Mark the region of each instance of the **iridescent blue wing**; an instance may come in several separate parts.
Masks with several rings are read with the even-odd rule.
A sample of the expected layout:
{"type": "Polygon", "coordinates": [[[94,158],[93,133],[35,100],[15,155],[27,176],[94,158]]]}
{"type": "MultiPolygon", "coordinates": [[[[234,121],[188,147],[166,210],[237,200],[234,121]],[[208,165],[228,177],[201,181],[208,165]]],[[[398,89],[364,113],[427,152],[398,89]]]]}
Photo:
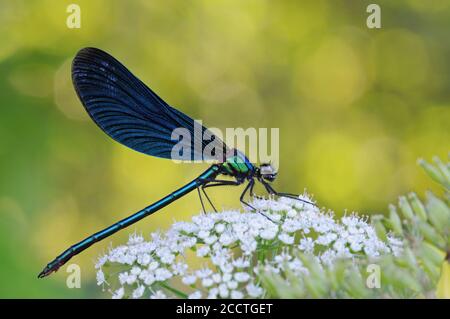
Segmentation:
{"type": "Polygon", "coordinates": [[[76,92],[88,113],[95,123],[106,133],[115,140],[137,151],[150,155],[165,158],[171,158],[172,149],[177,144],[189,143],[183,146],[191,149],[190,160],[198,160],[221,159],[216,156],[203,156],[203,149],[209,144],[226,154],[228,148],[216,135],[209,140],[202,139],[201,135],[206,133],[212,135],[206,128],[197,123],[195,125],[201,129],[201,134],[194,133],[194,120],[181,112],[170,106],[112,56],[101,50],[94,48],[84,48],[77,53],[72,65],[72,78],[76,92]],[[191,141],[183,138],[172,140],[172,132],[177,128],[186,128],[191,134],[191,141]]]}

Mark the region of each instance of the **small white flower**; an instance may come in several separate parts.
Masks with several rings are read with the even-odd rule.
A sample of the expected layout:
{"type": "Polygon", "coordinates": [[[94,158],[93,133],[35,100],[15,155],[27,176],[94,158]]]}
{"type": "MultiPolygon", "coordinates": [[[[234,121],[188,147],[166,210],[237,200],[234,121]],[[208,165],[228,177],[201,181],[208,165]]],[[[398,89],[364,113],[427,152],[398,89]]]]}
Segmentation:
{"type": "Polygon", "coordinates": [[[241,248],[244,253],[244,254],[249,255],[256,250],[257,246],[257,242],[254,240],[247,240],[243,242],[241,242],[241,248]]]}
{"type": "Polygon", "coordinates": [[[290,260],[293,258],[290,254],[286,253],[286,251],[283,251],[282,253],[275,256],[274,259],[275,262],[281,264],[290,260]]]}
{"type": "Polygon", "coordinates": [[[207,277],[211,275],[212,274],[212,270],[208,268],[204,268],[196,271],[196,275],[197,277],[202,279],[207,277]]]}
{"type": "Polygon", "coordinates": [[[190,248],[196,245],[197,243],[197,238],[195,237],[188,237],[190,238],[185,238],[181,243],[182,247],[186,248],[190,248]]]}
{"type": "Polygon", "coordinates": [[[247,231],[249,226],[245,223],[239,222],[241,223],[235,223],[232,225],[233,229],[233,230],[236,234],[240,234],[245,232],[246,231],[247,231]]]}
{"type": "Polygon", "coordinates": [[[145,287],[144,286],[140,286],[134,290],[132,294],[132,298],[135,299],[141,298],[143,296],[145,289],[145,287]]]}
{"type": "Polygon", "coordinates": [[[387,236],[390,248],[391,249],[394,256],[398,256],[402,253],[403,249],[403,242],[397,238],[391,236],[387,236]]]}
{"type": "Polygon", "coordinates": [[[328,265],[332,265],[332,264],[335,260],[337,257],[335,251],[331,250],[327,250],[320,256],[320,260],[325,264],[328,265]]]}
{"type": "Polygon", "coordinates": [[[265,229],[261,232],[260,233],[260,237],[267,240],[271,240],[274,239],[277,233],[277,230],[272,228],[270,229],[265,229]]]}
{"type": "Polygon", "coordinates": [[[163,268],[159,268],[157,269],[156,269],[154,274],[155,276],[155,280],[158,281],[164,281],[172,277],[172,273],[167,269],[163,268]]]}
{"type": "Polygon", "coordinates": [[[250,261],[247,259],[245,259],[241,257],[233,261],[233,266],[237,268],[245,268],[250,266],[250,261]]]}
{"type": "Polygon", "coordinates": [[[312,253],[313,252],[315,243],[314,242],[312,238],[308,237],[304,238],[302,238],[298,247],[301,250],[308,253],[312,253]]]}
{"type": "Polygon", "coordinates": [[[232,275],[230,273],[226,273],[224,274],[223,275],[222,280],[223,282],[227,282],[231,280],[232,279],[232,275]]]}
{"type": "Polygon", "coordinates": [[[136,275],[136,276],[140,274],[141,270],[142,269],[136,266],[132,267],[132,268],[130,272],[132,275],[136,275]]]}
{"type": "Polygon", "coordinates": [[[139,264],[144,266],[149,264],[151,260],[151,258],[149,254],[143,253],[145,254],[140,255],[137,257],[137,261],[139,264]]]}
{"type": "Polygon", "coordinates": [[[114,292],[112,296],[112,299],[122,299],[124,295],[124,291],[125,292],[123,287],[121,287],[115,291],[114,292]]]}
{"type": "Polygon", "coordinates": [[[161,261],[166,264],[171,264],[175,259],[175,255],[171,254],[166,254],[161,257],[161,261]]]}
{"type": "Polygon", "coordinates": [[[188,299],[200,299],[202,297],[202,293],[200,291],[196,291],[188,295],[188,299]]]}
{"type": "Polygon", "coordinates": [[[218,233],[222,233],[225,229],[225,225],[222,223],[220,223],[216,225],[215,228],[216,232],[218,233]]]}
{"type": "Polygon", "coordinates": [[[99,257],[96,264],[95,265],[95,269],[100,269],[108,260],[108,255],[104,255],[99,257]]]}
{"type": "Polygon", "coordinates": [[[230,289],[236,289],[238,286],[238,282],[233,280],[229,281],[228,280],[227,287],[230,289]]]}
{"type": "Polygon", "coordinates": [[[216,299],[219,292],[219,289],[216,287],[213,288],[209,290],[208,299],[216,299]]]}
{"type": "Polygon", "coordinates": [[[206,288],[211,287],[214,283],[214,282],[211,278],[207,277],[209,278],[204,278],[202,281],[202,285],[206,288]]]}
{"type": "Polygon", "coordinates": [[[342,239],[338,239],[338,240],[334,242],[333,247],[337,252],[342,252],[346,249],[346,245],[347,241],[342,239]]]}
{"type": "Polygon", "coordinates": [[[288,218],[288,219],[285,220],[282,226],[282,230],[288,233],[292,233],[300,229],[301,227],[301,223],[298,222],[298,220],[288,218]]]}
{"type": "Polygon", "coordinates": [[[278,222],[281,220],[281,214],[271,214],[270,217],[273,221],[278,222]]]}
{"type": "Polygon", "coordinates": [[[229,289],[228,291],[227,285],[223,284],[220,284],[218,288],[220,297],[223,298],[227,298],[229,294],[229,289]]]}
{"type": "Polygon", "coordinates": [[[200,247],[197,250],[197,256],[200,257],[204,257],[208,255],[210,251],[210,247],[206,245],[204,245],[200,247]]]}
{"type": "Polygon", "coordinates": [[[219,238],[220,243],[225,246],[227,246],[231,244],[235,241],[234,238],[227,233],[222,233],[220,237],[219,238]]]}
{"type": "Polygon", "coordinates": [[[263,294],[263,290],[262,288],[258,286],[253,283],[249,283],[246,287],[247,293],[248,291],[249,296],[254,298],[259,297],[263,294]]]}
{"type": "Polygon", "coordinates": [[[357,252],[361,251],[362,247],[362,244],[358,242],[351,242],[350,247],[351,250],[355,252],[357,252]]]}
{"type": "Polygon", "coordinates": [[[225,263],[220,265],[220,269],[226,274],[231,273],[233,270],[234,269],[232,264],[230,263],[225,263]]]}
{"type": "Polygon", "coordinates": [[[297,212],[295,209],[290,209],[287,213],[287,217],[291,217],[290,218],[296,217],[298,213],[297,212]]]}
{"type": "Polygon", "coordinates": [[[250,275],[248,273],[242,272],[238,272],[234,274],[234,277],[236,281],[241,282],[245,282],[249,280],[250,279],[250,275]]]}
{"type": "Polygon", "coordinates": [[[218,237],[214,235],[215,236],[209,236],[204,239],[205,243],[209,245],[211,245],[215,242],[217,241],[218,237]]]}
{"type": "Polygon", "coordinates": [[[131,285],[136,281],[137,277],[136,275],[131,274],[127,273],[129,272],[119,273],[119,281],[121,285],[122,285],[126,284],[131,285]]]}
{"type": "Polygon", "coordinates": [[[317,238],[316,243],[325,246],[327,246],[335,240],[336,240],[337,236],[337,235],[333,233],[330,233],[322,235],[317,238]]]}
{"type": "Polygon", "coordinates": [[[148,270],[150,271],[153,271],[157,269],[159,267],[159,263],[156,261],[151,262],[148,266],[148,270]]]}
{"type": "Polygon", "coordinates": [[[359,221],[359,219],[354,215],[350,215],[352,216],[346,216],[342,217],[341,221],[342,223],[343,224],[349,227],[354,227],[358,225],[359,221]]]}
{"type": "Polygon", "coordinates": [[[210,232],[205,230],[200,230],[202,231],[198,232],[197,236],[202,239],[204,239],[210,236],[210,232]]]}
{"type": "Polygon", "coordinates": [[[293,260],[288,263],[288,265],[289,269],[293,271],[294,273],[298,274],[302,273],[306,273],[307,271],[307,269],[303,267],[303,263],[297,258],[294,258],[293,260]]]}
{"type": "Polygon", "coordinates": [[[187,276],[186,276],[182,278],[182,282],[186,285],[192,285],[196,282],[197,278],[195,275],[189,275],[187,276]]]}
{"type": "Polygon", "coordinates": [[[291,245],[294,243],[294,236],[291,236],[286,233],[281,233],[278,237],[282,242],[286,244],[291,245]]]}
{"type": "Polygon", "coordinates": [[[172,265],[172,270],[175,275],[184,275],[184,274],[187,270],[188,269],[188,265],[187,264],[182,262],[178,262],[178,263],[172,265]]]}
{"type": "Polygon", "coordinates": [[[231,292],[231,298],[234,299],[243,299],[243,297],[244,297],[242,292],[234,290],[232,291],[231,292]]]}
{"type": "Polygon", "coordinates": [[[142,235],[135,233],[129,236],[128,244],[131,245],[133,245],[141,243],[145,240],[144,239],[142,235]]]}
{"type": "Polygon", "coordinates": [[[216,283],[220,283],[222,278],[221,279],[221,275],[218,273],[214,273],[216,274],[213,274],[211,278],[212,278],[212,280],[216,283]]]}
{"type": "Polygon", "coordinates": [[[157,291],[150,296],[150,299],[167,299],[167,296],[160,290],[157,291]]]}
{"type": "Polygon", "coordinates": [[[155,281],[156,280],[153,274],[148,273],[143,279],[145,285],[149,286],[153,284],[155,281]]]}
{"type": "Polygon", "coordinates": [[[103,272],[100,268],[100,270],[98,270],[96,275],[97,285],[103,285],[101,284],[106,283],[105,277],[103,272]]]}

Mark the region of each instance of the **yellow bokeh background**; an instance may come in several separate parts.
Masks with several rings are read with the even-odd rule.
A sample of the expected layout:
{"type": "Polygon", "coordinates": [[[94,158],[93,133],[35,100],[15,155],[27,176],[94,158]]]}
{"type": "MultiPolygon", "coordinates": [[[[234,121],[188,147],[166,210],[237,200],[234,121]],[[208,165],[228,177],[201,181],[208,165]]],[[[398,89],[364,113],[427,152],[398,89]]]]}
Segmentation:
{"type": "MultiPolygon", "coordinates": [[[[450,24],[450,5],[449,1],[389,0],[377,1],[382,10],[382,29],[368,29],[366,25],[368,1],[345,0],[285,1],[242,0],[146,1],[108,1],[0,0],[0,261],[0,297],[102,297],[101,289],[95,285],[93,261],[110,246],[122,243],[130,232],[138,231],[146,235],[158,229],[165,229],[175,220],[186,220],[201,209],[196,193],[191,194],[134,226],[95,246],[73,259],[82,269],[82,289],[67,289],[65,267],[48,279],[37,280],[36,276],[43,266],[71,244],[164,196],[197,176],[207,166],[178,164],[137,153],[111,140],[92,123],[77,98],[71,83],[70,64],[77,51],[86,46],[98,47],[113,54],[170,104],[211,127],[275,127],[280,129],[279,177],[274,187],[291,192],[302,192],[306,188],[320,204],[341,214],[346,210],[368,214],[385,212],[388,204],[396,201],[398,195],[411,191],[437,190],[416,165],[417,158],[438,155],[446,159],[450,137],[450,41],[448,35],[450,24]],[[66,7],[73,2],[81,7],[81,29],[68,29],[66,7]]],[[[239,189],[223,188],[210,191],[215,203],[223,209],[239,207],[239,189]]]]}

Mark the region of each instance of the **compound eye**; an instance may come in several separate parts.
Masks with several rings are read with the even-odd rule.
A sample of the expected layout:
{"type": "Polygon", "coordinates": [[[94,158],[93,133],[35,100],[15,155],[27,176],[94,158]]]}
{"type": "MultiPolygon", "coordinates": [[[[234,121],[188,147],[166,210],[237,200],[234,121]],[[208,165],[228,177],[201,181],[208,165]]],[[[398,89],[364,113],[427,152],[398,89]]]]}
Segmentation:
{"type": "Polygon", "coordinates": [[[271,166],[267,165],[262,165],[260,168],[261,174],[264,175],[271,175],[273,174],[273,170],[271,166]]]}

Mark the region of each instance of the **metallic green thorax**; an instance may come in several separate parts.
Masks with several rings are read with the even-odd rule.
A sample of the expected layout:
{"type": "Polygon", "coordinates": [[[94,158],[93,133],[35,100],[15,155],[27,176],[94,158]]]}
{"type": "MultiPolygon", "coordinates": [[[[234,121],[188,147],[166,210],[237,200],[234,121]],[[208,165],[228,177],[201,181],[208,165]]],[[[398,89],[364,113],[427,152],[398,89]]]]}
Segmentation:
{"type": "Polygon", "coordinates": [[[249,171],[249,167],[245,159],[244,159],[239,156],[234,156],[227,158],[223,165],[223,166],[227,172],[231,175],[233,175],[237,173],[240,174],[244,174],[248,172],[249,171]]]}

